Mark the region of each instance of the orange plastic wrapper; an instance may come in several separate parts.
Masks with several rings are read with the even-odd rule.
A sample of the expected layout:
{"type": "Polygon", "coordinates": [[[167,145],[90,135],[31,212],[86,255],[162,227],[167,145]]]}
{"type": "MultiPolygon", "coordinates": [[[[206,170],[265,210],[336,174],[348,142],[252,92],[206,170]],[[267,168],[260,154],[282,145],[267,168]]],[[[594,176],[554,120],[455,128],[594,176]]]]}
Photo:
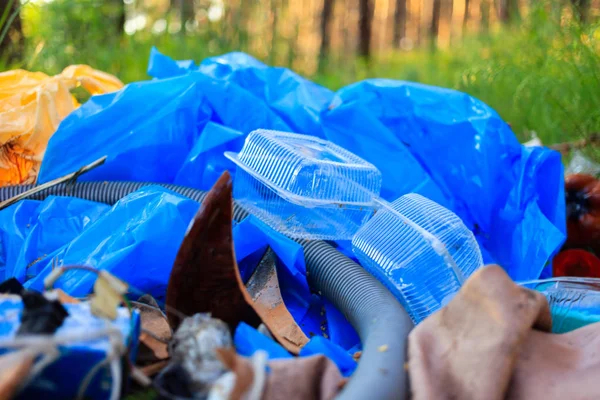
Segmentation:
{"type": "Polygon", "coordinates": [[[64,69],[60,75],[50,76],[40,72],[31,72],[23,70],[13,70],[0,73],[0,187],[9,185],[35,183],[41,162],[49,140],[62,120],[80,105],[70,91],[80,86],[93,95],[116,91],[123,87],[123,83],[114,76],[94,69],[86,65],[73,65],[64,69]]]}

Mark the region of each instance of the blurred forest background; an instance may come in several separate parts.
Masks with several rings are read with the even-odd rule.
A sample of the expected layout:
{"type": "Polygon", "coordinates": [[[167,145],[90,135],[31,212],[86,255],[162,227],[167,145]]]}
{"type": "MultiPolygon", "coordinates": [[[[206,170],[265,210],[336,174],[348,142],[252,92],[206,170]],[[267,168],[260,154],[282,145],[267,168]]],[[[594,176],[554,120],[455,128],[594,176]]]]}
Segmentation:
{"type": "Polygon", "coordinates": [[[600,130],[600,0],[181,0],[0,0],[0,70],[22,68],[56,74],[69,64],[84,63],[116,75],[125,82],[145,79],[148,56],[152,45],[173,58],[197,60],[235,50],[245,51],[270,64],[288,67],[332,89],[369,77],[402,79],[454,88],[470,93],[494,107],[512,127],[522,140],[529,139],[534,131],[547,144],[591,136],[600,130]]]}

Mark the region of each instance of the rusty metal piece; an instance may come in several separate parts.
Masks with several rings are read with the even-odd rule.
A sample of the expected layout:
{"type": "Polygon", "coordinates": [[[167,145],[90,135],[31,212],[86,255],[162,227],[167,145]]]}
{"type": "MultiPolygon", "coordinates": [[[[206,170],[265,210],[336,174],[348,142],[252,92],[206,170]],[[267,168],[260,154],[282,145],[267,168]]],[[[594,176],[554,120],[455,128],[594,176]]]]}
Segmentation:
{"type": "Polygon", "coordinates": [[[268,248],[256,269],[248,281],[247,286],[247,290],[252,299],[254,309],[264,322],[268,329],[287,350],[297,355],[300,350],[309,340],[295,321],[283,302],[278,279],[276,267],[276,256],[272,249],[268,248]]]}
{"type": "Polygon", "coordinates": [[[211,313],[212,317],[222,319],[233,331],[240,321],[244,321],[256,327],[260,320],[250,305],[251,301],[245,290],[240,290],[241,279],[234,256],[232,236],[232,182],[228,172],[224,172],[207,195],[191,224],[178,252],[169,280],[166,297],[167,315],[171,327],[176,330],[182,320],[181,315],[174,313],[173,309],[188,317],[198,313],[211,313]]]}

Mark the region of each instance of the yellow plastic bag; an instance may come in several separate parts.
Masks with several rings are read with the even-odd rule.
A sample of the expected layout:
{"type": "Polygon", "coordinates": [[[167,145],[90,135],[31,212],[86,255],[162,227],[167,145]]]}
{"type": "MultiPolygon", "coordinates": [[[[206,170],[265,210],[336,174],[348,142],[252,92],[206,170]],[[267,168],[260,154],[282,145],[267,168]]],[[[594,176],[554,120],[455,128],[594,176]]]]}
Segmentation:
{"type": "Polygon", "coordinates": [[[34,183],[49,140],[56,130],[60,122],[80,104],[69,91],[77,87],[82,87],[92,95],[116,91],[123,87],[122,82],[112,75],[93,69],[86,65],[73,65],[64,69],[62,73],[52,77],[40,72],[30,72],[22,70],[14,70],[0,73],[0,186],[29,183],[34,183]]]}

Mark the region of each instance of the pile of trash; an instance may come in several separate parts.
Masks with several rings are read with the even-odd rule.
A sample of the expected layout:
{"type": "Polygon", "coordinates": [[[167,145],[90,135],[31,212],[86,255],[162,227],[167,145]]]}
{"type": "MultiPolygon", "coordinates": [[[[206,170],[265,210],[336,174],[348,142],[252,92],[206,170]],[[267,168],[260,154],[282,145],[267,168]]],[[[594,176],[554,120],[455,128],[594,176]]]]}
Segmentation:
{"type": "MultiPolygon", "coordinates": [[[[37,139],[33,160],[44,159],[0,188],[0,277],[19,289],[1,289],[6,337],[0,349],[20,349],[22,373],[12,381],[12,394],[44,393],[44,397],[117,398],[126,393],[150,390],[164,398],[252,399],[353,397],[406,398],[410,382],[413,398],[437,398],[446,390],[458,397],[486,397],[485,393],[511,393],[512,398],[537,398],[544,391],[528,371],[544,372],[535,356],[520,356],[530,341],[553,342],[557,333],[567,332],[587,347],[578,328],[599,331],[594,322],[600,321],[600,282],[553,277],[564,263],[552,264],[568,236],[575,239],[572,212],[589,214],[589,195],[576,197],[567,178],[566,200],[561,154],[541,146],[521,146],[507,124],[487,105],[461,92],[412,83],[377,79],[356,83],[334,93],[284,68],[270,67],[245,54],[235,52],[196,63],[173,60],[152,49],[148,72],[154,79],[120,87],[107,84],[84,104],[63,114],[37,139]],[[496,362],[496,380],[479,379],[481,386],[464,393],[470,372],[488,370],[477,361],[498,357],[489,341],[515,350],[496,362]],[[22,332],[33,303],[54,323],[52,330],[22,332]],[[60,371],[77,361],[82,376],[67,376],[60,371]],[[80,334],[71,333],[86,325],[97,327],[80,334]],[[486,329],[463,330],[483,323],[486,329]],[[476,358],[470,349],[482,349],[476,358]],[[503,317],[488,322],[491,314],[503,317]]],[[[20,139],[33,150],[24,134],[0,135],[0,145],[10,149],[20,139]]],[[[20,171],[18,162],[0,165],[10,172],[20,171]]],[[[577,189],[596,193],[586,179],[577,189]]],[[[598,358],[589,354],[589,365],[600,366],[598,358]]],[[[583,355],[577,345],[569,351],[583,355]]]]}

